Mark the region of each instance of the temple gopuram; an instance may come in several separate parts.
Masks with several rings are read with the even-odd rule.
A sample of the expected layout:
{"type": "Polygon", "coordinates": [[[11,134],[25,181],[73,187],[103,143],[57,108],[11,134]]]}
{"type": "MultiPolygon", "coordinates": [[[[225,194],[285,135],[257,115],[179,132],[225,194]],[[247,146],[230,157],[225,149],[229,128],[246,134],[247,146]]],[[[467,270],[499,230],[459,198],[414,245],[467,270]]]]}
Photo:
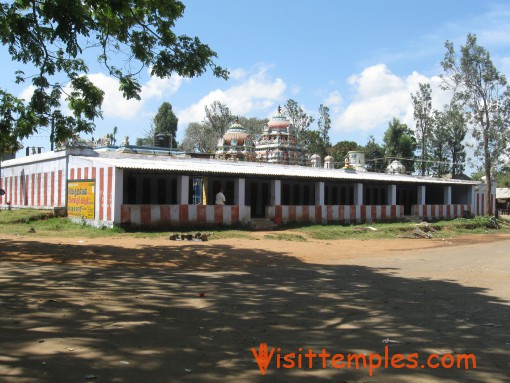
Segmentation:
{"type": "Polygon", "coordinates": [[[296,134],[294,134],[292,124],[282,113],[281,107],[278,107],[278,112],[268,123],[264,128],[263,132],[258,141],[255,142],[255,151],[257,161],[281,164],[299,165],[304,164],[305,156],[297,142],[296,134]]]}
{"type": "Polygon", "coordinates": [[[243,126],[237,121],[230,126],[230,127],[224,135],[219,141],[215,155],[216,159],[221,159],[235,161],[255,161],[255,156],[254,145],[252,140],[243,126]]]}

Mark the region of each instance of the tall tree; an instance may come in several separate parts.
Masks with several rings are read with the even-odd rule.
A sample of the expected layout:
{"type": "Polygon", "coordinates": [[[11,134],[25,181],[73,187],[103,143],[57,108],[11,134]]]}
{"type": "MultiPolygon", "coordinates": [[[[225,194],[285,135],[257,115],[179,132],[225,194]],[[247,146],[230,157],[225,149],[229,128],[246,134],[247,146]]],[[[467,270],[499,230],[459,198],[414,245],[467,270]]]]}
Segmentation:
{"type": "MultiPolygon", "coordinates": [[[[151,75],[163,78],[176,74],[185,77],[199,76],[209,67],[217,77],[227,78],[228,72],[214,63],[217,54],[198,39],[184,35],[178,36],[173,32],[175,21],[183,15],[184,5],[178,0],[75,1],[63,0],[27,0],[0,2],[0,41],[7,49],[12,61],[20,63],[15,75],[18,84],[30,79],[34,90],[30,99],[19,108],[8,108],[10,113],[1,117],[21,122],[10,131],[14,140],[28,137],[43,127],[51,127],[54,141],[62,141],[82,132],[94,131],[94,120],[101,117],[101,107],[104,93],[87,78],[88,69],[84,57],[84,52],[94,52],[108,74],[119,80],[119,88],[127,99],[140,99],[141,86],[136,77],[145,68],[150,68],[151,75]],[[60,101],[64,97],[71,114],[64,113],[60,101]],[[117,58],[121,65],[116,65],[117,58]]],[[[13,95],[2,89],[3,94],[13,95]]]]}
{"type": "Polygon", "coordinates": [[[400,122],[398,118],[393,118],[392,123],[391,121],[384,135],[385,149],[385,157],[389,157],[389,160],[399,158],[406,168],[407,172],[414,172],[414,161],[415,151],[417,147],[416,139],[415,139],[413,131],[405,124],[400,122]]]}
{"type": "Polygon", "coordinates": [[[328,147],[330,146],[329,130],[331,129],[331,120],[329,111],[329,107],[325,106],[322,103],[319,107],[319,111],[318,128],[321,138],[325,146],[328,147]]]}
{"type": "Polygon", "coordinates": [[[472,136],[480,143],[475,148],[475,153],[482,161],[487,184],[486,188],[485,209],[489,214],[493,214],[493,209],[490,203],[492,188],[492,175],[503,161],[503,155],[508,153],[510,133],[508,128],[510,108],[510,94],[505,76],[498,71],[491,60],[490,53],[484,48],[478,45],[476,35],[468,34],[466,44],[461,46],[460,55],[455,51],[453,43],[449,41],[445,42],[446,52],[442,65],[445,72],[443,76],[445,87],[454,91],[457,99],[462,102],[470,117],[472,136]]]}
{"type": "Polygon", "coordinates": [[[289,99],[284,106],[284,110],[283,113],[291,122],[298,141],[303,146],[302,137],[302,131],[307,130],[314,120],[313,117],[309,116],[299,105],[295,100],[289,99]]]}
{"type": "Polygon", "coordinates": [[[329,145],[324,142],[321,132],[318,130],[311,130],[307,129],[303,131],[302,130],[301,135],[302,149],[307,153],[311,155],[314,154],[318,154],[323,160],[328,155],[328,151],[329,145]]]}
{"type": "Polygon", "coordinates": [[[446,117],[443,112],[435,111],[435,116],[432,130],[431,128],[430,145],[430,150],[431,158],[435,159],[431,164],[430,168],[435,176],[442,177],[448,174],[451,168],[450,164],[451,162],[451,157],[448,144],[449,136],[448,130],[446,124],[446,117]]]}
{"type": "Polygon", "coordinates": [[[186,129],[184,138],[181,145],[181,149],[187,152],[206,153],[214,153],[218,141],[213,131],[210,126],[207,122],[191,122],[186,129]]]}
{"type": "Polygon", "coordinates": [[[428,166],[428,162],[427,149],[431,135],[432,123],[432,105],[431,88],[429,83],[420,83],[418,92],[415,94],[411,94],[411,98],[414,110],[413,114],[416,125],[417,138],[420,143],[421,161],[420,168],[421,175],[424,176],[428,166]]]}
{"type": "Polygon", "coordinates": [[[253,140],[263,132],[264,126],[270,121],[266,118],[262,119],[255,117],[251,117],[247,118],[242,116],[238,118],[240,124],[245,128],[247,132],[253,140]]]}
{"type": "Polygon", "coordinates": [[[214,153],[216,149],[219,140],[225,133],[230,126],[236,119],[232,114],[228,106],[218,101],[214,101],[210,106],[205,105],[205,120],[202,122],[193,122],[189,124],[185,132],[185,136],[181,146],[183,150],[191,152],[210,153],[214,153]]]}
{"type": "Polygon", "coordinates": [[[467,131],[467,120],[461,106],[452,101],[450,104],[445,106],[443,111],[435,111],[433,134],[431,141],[431,147],[433,151],[433,155],[435,159],[441,159],[449,163],[441,166],[436,166],[436,174],[440,176],[450,173],[453,179],[463,174],[465,166],[466,153],[464,143],[463,144],[467,131]],[[444,157],[439,157],[441,153],[444,157]]]}
{"type": "Polygon", "coordinates": [[[210,126],[210,127],[215,134],[217,139],[223,136],[233,122],[235,121],[236,117],[232,115],[230,110],[227,105],[224,104],[219,101],[215,101],[209,106],[205,106],[206,121],[210,126]]]}
{"type": "Polygon", "coordinates": [[[170,136],[170,144],[172,148],[176,146],[176,135],[178,124],[178,119],[174,113],[172,109],[172,105],[168,102],[163,102],[153,119],[154,129],[154,134],[158,134],[162,133],[170,136]]]}
{"type": "Polygon", "coordinates": [[[381,145],[376,142],[374,137],[370,135],[366,145],[362,149],[365,153],[365,166],[368,171],[379,172],[384,172],[386,167],[385,158],[385,148],[381,145]]]}

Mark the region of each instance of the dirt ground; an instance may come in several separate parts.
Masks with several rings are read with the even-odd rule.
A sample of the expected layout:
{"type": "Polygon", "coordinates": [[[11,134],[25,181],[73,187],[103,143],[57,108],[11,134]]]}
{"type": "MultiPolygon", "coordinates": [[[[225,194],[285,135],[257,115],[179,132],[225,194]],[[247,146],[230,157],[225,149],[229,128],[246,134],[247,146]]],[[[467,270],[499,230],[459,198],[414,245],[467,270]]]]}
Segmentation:
{"type": "Polygon", "coordinates": [[[162,238],[43,239],[0,235],[0,381],[5,383],[62,382],[413,382],[510,382],[510,235],[481,235],[451,239],[362,241],[356,240],[289,242],[263,239],[264,233],[257,233],[259,240],[235,239],[202,242],[177,242],[162,238]],[[389,355],[418,353],[418,368],[378,367],[370,377],[368,368],[334,368],[329,360],[323,369],[321,359],[316,357],[310,369],[304,355],[302,368],[288,368],[283,368],[285,355],[292,352],[303,355],[310,349],[319,354],[323,348],[330,354],[377,353],[384,357],[386,345],[389,355]],[[444,354],[471,353],[476,356],[477,369],[429,368],[425,363],[431,353],[444,354]],[[265,375],[261,374],[251,349],[258,351],[261,343],[276,348],[265,375]]]}

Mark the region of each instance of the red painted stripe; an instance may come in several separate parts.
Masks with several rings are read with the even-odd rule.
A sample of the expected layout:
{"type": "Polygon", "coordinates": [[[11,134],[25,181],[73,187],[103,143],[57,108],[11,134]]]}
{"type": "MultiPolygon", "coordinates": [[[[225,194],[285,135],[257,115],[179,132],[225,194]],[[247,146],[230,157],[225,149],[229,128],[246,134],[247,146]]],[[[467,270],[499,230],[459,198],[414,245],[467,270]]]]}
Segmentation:
{"type": "Polygon", "coordinates": [[[314,222],[318,224],[321,223],[322,223],[322,208],[319,204],[319,206],[315,206],[315,220],[314,222]]]}
{"type": "Polygon", "coordinates": [[[397,218],[396,209],[396,205],[391,205],[391,213],[390,217],[391,219],[395,219],[397,218]]]}
{"type": "Polygon", "coordinates": [[[143,205],[140,207],[141,215],[141,224],[144,225],[150,225],[151,223],[151,206],[149,205],[143,205]]]}
{"type": "Polygon", "coordinates": [[[235,205],[231,207],[231,223],[234,224],[238,223],[239,221],[239,213],[240,207],[237,205],[235,205]]]}
{"type": "Polygon", "coordinates": [[[214,220],[215,224],[223,224],[223,206],[214,206],[214,220]]]}
{"type": "Polygon", "coordinates": [[[96,167],[92,168],[92,179],[96,179],[96,168],[94,168],[96,167]]]}
{"type": "Polygon", "coordinates": [[[166,224],[170,223],[170,206],[168,205],[161,205],[160,208],[160,215],[161,223],[166,224]]]}
{"type": "Polygon", "coordinates": [[[87,167],[85,168],[84,169],[84,179],[88,179],[89,168],[87,167]]]}
{"type": "Polygon", "coordinates": [[[62,192],[63,172],[64,171],[60,170],[58,172],[58,197],[57,195],[58,201],[58,205],[59,207],[62,206],[62,192]]]}
{"type": "Polygon", "coordinates": [[[205,205],[197,205],[197,223],[205,223],[206,221],[206,212],[207,206],[205,205]]]}
{"type": "Polygon", "coordinates": [[[43,199],[44,206],[47,206],[48,187],[48,172],[45,172],[44,175],[44,184],[43,195],[44,201],[43,199]]]}
{"type": "Polygon", "coordinates": [[[37,191],[37,206],[41,206],[41,189],[42,191],[41,184],[41,173],[38,173],[37,176],[37,182],[38,186],[37,191]]]}
{"type": "Polygon", "coordinates": [[[372,205],[371,208],[371,218],[372,220],[376,220],[377,216],[377,207],[376,205],[372,205]]]}
{"type": "Polygon", "coordinates": [[[339,209],[339,221],[342,222],[345,220],[344,217],[345,211],[345,207],[344,205],[340,205],[338,211],[339,209]]]}
{"type": "Polygon", "coordinates": [[[188,205],[179,205],[179,223],[182,224],[187,224],[189,221],[189,212],[188,205]]]}
{"type": "Polygon", "coordinates": [[[112,191],[113,171],[113,167],[108,167],[107,174],[108,179],[107,180],[107,220],[111,221],[112,217],[112,204],[113,200],[112,191]]]}
{"type": "Polygon", "coordinates": [[[80,180],[82,179],[81,175],[82,171],[81,170],[83,169],[79,168],[77,170],[77,179],[80,180]]]}
{"type": "Polygon", "coordinates": [[[356,220],[356,206],[354,205],[350,205],[350,212],[349,217],[351,222],[352,221],[356,220]]]}
{"type": "Polygon", "coordinates": [[[54,200],[55,182],[55,172],[51,172],[51,182],[50,186],[51,190],[50,197],[51,205],[53,208],[54,204],[54,200]]]}
{"type": "Polygon", "coordinates": [[[100,168],[99,171],[99,181],[98,179],[99,185],[100,200],[99,207],[99,220],[103,220],[104,218],[104,206],[105,202],[104,193],[104,168],[100,168]]]}
{"type": "Polygon", "coordinates": [[[381,205],[381,220],[386,220],[387,216],[386,212],[387,206],[388,205],[381,205]]]}
{"type": "MultiPolygon", "coordinates": [[[[443,218],[444,217],[443,212],[444,212],[443,205],[439,205],[439,218],[443,218]]],[[[435,212],[435,209],[434,210],[435,212]]]]}
{"type": "Polygon", "coordinates": [[[309,206],[306,205],[302,207],[302,221],[305,222],[309,222],[310,218],[309,217],[309,206]]]}
{"type": "Polygon", "coordinates": [[[327,205],[326,210],[326,218],[327,222],[332,222],[333,220],[333,206],[331,205],[327,205]]]}
{"type": "Polygon", "coordinates": [[[74,180],[75,179],[74,174],[75,174],[75,170],[76,169],[72,168],[70,170],[70,180],[74,180]]]}
{"type": "Polygon", "coordinates": [[[282,223],[282,206],[280,205],[276,205],[275,208],[275,212],[274,223],[278,225],[282,223]]]}
{"type": "Polygon", "coordinates": [[[485,196],[483,193],[481,196],[481,215],[485,215],[485,196]]]}
{"type": "Polygon", "coordinates": [[[126,205],[122,205],[121,208],[121,223],[130,223],[131,221],[131,207],[126,205]]]}
{"type": "Polygon", "coordinates": [[[296,222],[296,207],[295,205],[292,205],[288,206],[288,222],[296,222]]]}
{"type": "Polygon", "coordinates": [[[360,218],[362,222],[365,222],[366,220],[366,205],[361,205],[360,208],[360,216],[361,216],[360,218]]]}
{"type": "Polygon", "coordinates": [[[16,205],[17,205],[18,195],[18,181],[20,177],[21,176],[13,176],[14,186],[14,190],[13,199],[10,201],[14,201],[13,204],[16,205]]]}
{"type": "Polygon", "coordinates": [[[20,204],[28,205],[29,203],[29,189],[29,182],[30,176],[28,175],[26,175],[25,180],[25,185],[24,196],[23,200],[20,200],[20,204]]]}

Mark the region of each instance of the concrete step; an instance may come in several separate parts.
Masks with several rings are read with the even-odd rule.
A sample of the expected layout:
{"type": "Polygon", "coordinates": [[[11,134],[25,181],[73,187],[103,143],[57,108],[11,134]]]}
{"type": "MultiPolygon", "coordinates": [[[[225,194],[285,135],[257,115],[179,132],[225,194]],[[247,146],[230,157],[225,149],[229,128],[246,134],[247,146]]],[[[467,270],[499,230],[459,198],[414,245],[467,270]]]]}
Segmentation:
{"type": "Polygon", "coordinates": [[[420,223],[424,221],[417,216],[411,215],[406,215],[403,217],[403,221],[405,222],[416,223],[420,223]]]}
{"type": "Polygon", "coordinates": [[[272,220],[268,219],[258,218],[254,218],[256,219],[251,219],[248,225],[249,226],[251,230],[257,231],[274,230],[277,226],[272,220]]]}

